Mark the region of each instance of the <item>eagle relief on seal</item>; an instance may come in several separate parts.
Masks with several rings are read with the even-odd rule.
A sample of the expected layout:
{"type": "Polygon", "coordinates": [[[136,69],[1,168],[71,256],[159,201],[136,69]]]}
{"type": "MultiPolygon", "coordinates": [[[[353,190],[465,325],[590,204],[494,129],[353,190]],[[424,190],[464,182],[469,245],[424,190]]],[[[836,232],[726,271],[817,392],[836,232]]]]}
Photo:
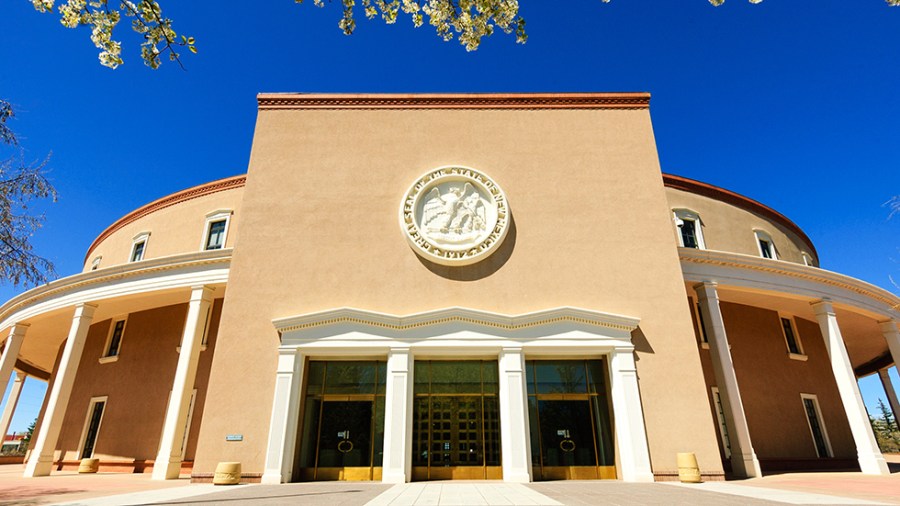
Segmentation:
{"type": "Polygon", "coordinates": [[[437,242],[456,244],[470,242],[482,234],[486,228],[486,212],[485,201],[471,183],[467,182],[462,186],[450,186],[448,191],[442,195],[438,187],[432,188],[425,199],[423,208],[422,225],[426,235],[437,242]]]}
{"type": "Polygon", "coordinates": [[[502,242],[507,232],[509,214],[505,195],[496,183],[480,171],[465,167],[451,166],[437,168],[419,178],[405,194],[401,207],[400,217],[401,225],[409,243],[418,254],[431,261],[445,265],[469,265],[489,256],[502,242]]]}

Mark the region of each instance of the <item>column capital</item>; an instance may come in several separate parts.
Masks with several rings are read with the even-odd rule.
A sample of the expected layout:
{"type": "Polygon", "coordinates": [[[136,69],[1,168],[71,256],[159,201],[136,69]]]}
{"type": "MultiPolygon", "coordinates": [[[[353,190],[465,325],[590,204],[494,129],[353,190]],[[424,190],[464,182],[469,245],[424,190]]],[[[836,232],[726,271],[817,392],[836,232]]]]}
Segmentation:
{"type": "Polygon", "coordinates": [[[9,336],[24,336],[31,324],[18,322],[13,324],[9,328],[9,336]]]}
{"type": "Polygon", "coordinates": [[[889,319],[878,321],[878,323],[881,329],[883,334],[894,333],[898,333],[897,323],[894,319],[890,318],[889,319]]]}
{"type": "Polygon", "coordinates": [[[824,297],[824,298],[810,302],[810,306],[811,305],[816,315],[823,315],[825,314],[834,315],[834,310],[831,298],[824,297]]]}
{"type": "Polygon", "coordinates": [[[695,290],[706,289],[716,289],[718,285],[716,281],[705,280],[704,281],[694,284],[693,287],[695,290]]]}
{"type": "Polygon", "coordinates": [[[191,294],[190,301],[199,301],[203,300],[210,301],[212,300],[212,296],[215,291],[215,288],[208,285],[196,285],[191,287],[191,294]]]}

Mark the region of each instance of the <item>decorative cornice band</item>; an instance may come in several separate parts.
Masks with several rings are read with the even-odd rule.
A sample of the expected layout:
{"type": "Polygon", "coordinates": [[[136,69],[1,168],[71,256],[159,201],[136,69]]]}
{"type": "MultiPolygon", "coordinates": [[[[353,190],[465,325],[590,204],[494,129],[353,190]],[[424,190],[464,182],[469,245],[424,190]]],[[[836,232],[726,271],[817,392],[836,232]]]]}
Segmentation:
{"type": "Polygon", "coordinates": [[[318,94],[312,93],[258,94],[259,110],[274,109],[529,109],[649,109],[650,93],[637,93],[491,93],[415,94],[318,94]]]}
{"type": "Polygon", "coordinates": [[[787,217],[767,206],[759,202],[737,193],[706,183],[675,175],[663,173],[663,182],[666,187],[699,195],[730,204],[743,209],[762,216],[783,226],[795,234],[810,247],[810,252],[818,259],[818,255],[814,245],[802,229],[787,217]]]}
{"type": "Polygon", "coordinates": [[[790,263],[778,260],[767,259],[727,252],[722,252],[707,250],[698,250],[690,248],[679,248],[679,257],[682,262],[711,265],[736,269],[751,270],[789,277],[806,280],[850,291],[878,302],[895,311],[900,311],[900,298],[886,291],[863,281],[819,268],[790,263]]]}
{"type": "Polygon", "coordinates": [[[84,263],[86,263],[97,246],[112,234],[129,224],[154,212],[189,200],[219,192],[242,187],[246,184],[246,175],[239,175],[206,183],[174,193],[151,202],[127,214],[105,229],[91,244],[85,256],[84,263]]]}
{"type": "Polygon", "coordinates": [[[508,331],[517,331],[542,326],[563,323],[602,327],[625,332],[632,332],[638,325],[640,319],[567,307],[513,316],[495,314],[464,308],[450,308],[404,316],[396,316],[350,308],[344,308],[307,315],[273,320],[273,324],[280,333],[309,330],[322,327],[345,324],[373,327],[402,332],[426,327],[458,323],[488,327],[508,331]]]}
{"type": "Polygon", "coordinates": [[[86,287],[110,283],[123,279],[180,269],[209,265],[223,264],[230,265],[232,249],[197,252],[126,264],[77,274],[56,280],[23,293],[8,301],[0,307],[0,322],[5,322],[10,316],[24,308],[61,293],[75,291],[86,287]]]}

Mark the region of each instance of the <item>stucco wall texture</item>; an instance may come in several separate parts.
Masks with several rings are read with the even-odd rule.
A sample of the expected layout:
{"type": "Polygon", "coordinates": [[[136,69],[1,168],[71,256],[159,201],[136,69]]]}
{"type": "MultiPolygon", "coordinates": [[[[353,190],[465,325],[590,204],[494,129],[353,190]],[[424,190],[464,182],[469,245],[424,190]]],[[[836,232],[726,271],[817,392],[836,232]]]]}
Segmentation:
{"type": "Polygon", "coordinates": [[[715,432],[688,312],[684,311],[684,287],[648,109],[590,110],[261,110],[258,116],[243,207],[241,242],[233,258],[218,348],[214,359],[194,472],[212,472],[218,461],[240,460],[246,473],[263,472],[279,340],[271,320],[345,306],[400,315],[456,306],[512,315],[566,305],[641,318],[635,338],[639,379],[653,469],[656,473],[676,470],[675,452],[695,451],[706,472],[721,472],[715,432]],[[502,187],[509,200],[514,227],[498,252],[483,262],[467,268],[436,266],[420,259],[402,236],[397,214],[405,191],[422,173],[444,165],[464,165],[483,171],[502,187]],[[225,434],[243,434],[242,442],[225,442],[225,434]]]}

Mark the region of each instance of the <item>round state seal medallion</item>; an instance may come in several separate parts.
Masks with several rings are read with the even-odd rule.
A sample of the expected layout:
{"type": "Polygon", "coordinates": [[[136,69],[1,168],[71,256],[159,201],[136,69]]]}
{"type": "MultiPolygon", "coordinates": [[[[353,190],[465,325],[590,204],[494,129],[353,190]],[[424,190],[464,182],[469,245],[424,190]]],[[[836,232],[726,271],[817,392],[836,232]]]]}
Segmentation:
{"type": "Polygon", "coordinates": [[[438,264],[454,266],[470,265],[484,259],[497,249],[503,241],[508,231],[509,213],[505,195],[498,185],[484,174],[474,169],[455,166],[439,167],[420,177],[405,194],[400,211],[401,226],[408,241],[419,255],[438,264]]]}

